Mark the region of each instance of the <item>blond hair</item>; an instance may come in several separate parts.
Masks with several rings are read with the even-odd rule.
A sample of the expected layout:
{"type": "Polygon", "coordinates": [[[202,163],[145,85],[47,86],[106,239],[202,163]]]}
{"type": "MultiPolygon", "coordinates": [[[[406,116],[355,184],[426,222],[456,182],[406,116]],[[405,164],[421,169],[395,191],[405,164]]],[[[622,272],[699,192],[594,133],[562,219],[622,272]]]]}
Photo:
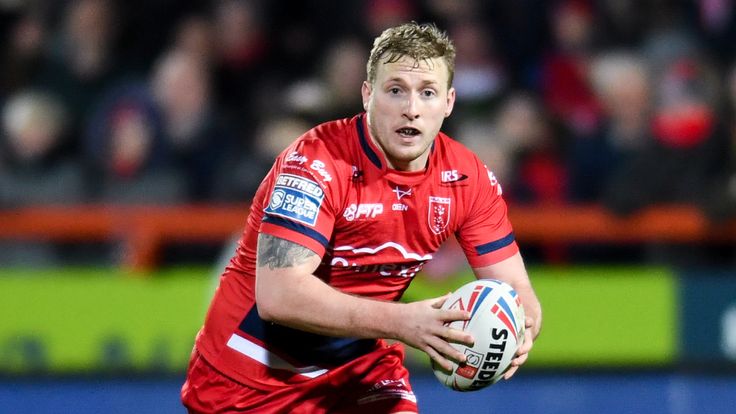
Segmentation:
{"type": "Polygon", "coordinates": [[[371,83],[375,82],[377,68],[380,63],[386,64],[396,62],[405,57],[409,57],[415,60],[415,66],[421,61],[426,61],[433,58],[442,58],[446,64],[448,71],[448,89],[452,84],[454,73],[454,64],[456,52],[453,44],[445,32],[441,31],[433,24],[419,24],[415,22],[411,22],[387,29],[375,39],[373,45],[367,65],[367,80],[371,83]]]}

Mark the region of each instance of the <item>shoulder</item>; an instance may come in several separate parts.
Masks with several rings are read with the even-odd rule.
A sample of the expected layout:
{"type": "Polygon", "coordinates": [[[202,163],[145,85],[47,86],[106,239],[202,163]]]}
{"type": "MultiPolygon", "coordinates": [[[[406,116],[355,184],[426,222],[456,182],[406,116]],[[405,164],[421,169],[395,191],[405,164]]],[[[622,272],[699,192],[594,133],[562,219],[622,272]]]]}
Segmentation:
{"type": "Polygon", "coordinates": [[[485,191],[500,195],[502,191],[500,184],[493,173],[490,166],[486,165],[478,155],[461,143],[440,132],[437,144],[439,155],[440,179],[441,185],[466,188],[473,197],[485,191]]]}
{"type": "Polygon", "coordinates": [[[351,173],[349,158],[349,149],[352,137],[351,133],[354,129],[354,119],[342,119],[324,123],[312,128],[297,139],[279,155],[277,162],[280,166],[280,170],[300,170],[306,173],[320,183],[323,188],[335,181],[338,176],[351,173]]]}
{"type": "Polygon", "coordinates": [[[486,167],[477,155],[465,145],[443,133],[439,133],[436,143],[439,154],[439,160],[443,169],[460,169],[467,170],[468,173],[475,175],[481,172],[485,171],[486,167]]]}

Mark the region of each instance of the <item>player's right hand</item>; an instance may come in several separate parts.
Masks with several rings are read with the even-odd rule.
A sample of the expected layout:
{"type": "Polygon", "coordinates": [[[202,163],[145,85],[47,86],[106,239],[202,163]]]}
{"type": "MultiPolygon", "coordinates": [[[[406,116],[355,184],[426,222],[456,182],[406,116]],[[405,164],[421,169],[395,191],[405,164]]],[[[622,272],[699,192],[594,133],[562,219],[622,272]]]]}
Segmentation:
{"type": "Polygon", "coordinates": [[[452,360],[460,363],[465,362],[465,355],[450,345],[451,342],[472,345],[474,340],[471,334],[448,326],[450,322],[470,320],[470,313],[460,309],[440,309],[450,295],[449,293],[441,297],[409,303],[403,305],[397,334],[397,338],[407,344],[423,351],[428,354],[433,361],[447,370],[452,370],[452,360]]]}

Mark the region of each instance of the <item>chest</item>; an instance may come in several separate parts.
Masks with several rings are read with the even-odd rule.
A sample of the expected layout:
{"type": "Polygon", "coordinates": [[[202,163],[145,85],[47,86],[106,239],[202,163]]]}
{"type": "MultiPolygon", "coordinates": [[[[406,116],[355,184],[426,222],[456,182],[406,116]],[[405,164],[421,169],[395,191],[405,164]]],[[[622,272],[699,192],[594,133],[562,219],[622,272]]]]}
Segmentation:
{"type": "Polygon", "coordinates": [[[342,257],[348,255],[352,261],[391,263],[422,261],[429,260],[442,244],[456,229],[462,214],[460,206],[461,192],[456,188],[443,186],[428,180],[409,185],[382,180],[368,183],[359,183],[350,187],[343,205],[336,211],[335,224],[332,243],[335,253],[342,257]]]}

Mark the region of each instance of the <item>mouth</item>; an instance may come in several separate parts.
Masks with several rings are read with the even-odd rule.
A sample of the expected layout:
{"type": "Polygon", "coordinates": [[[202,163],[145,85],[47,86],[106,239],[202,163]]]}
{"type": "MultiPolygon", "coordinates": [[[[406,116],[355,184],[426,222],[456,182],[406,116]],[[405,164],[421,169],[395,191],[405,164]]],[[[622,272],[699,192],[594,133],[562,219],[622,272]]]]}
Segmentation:
{"type": "Polygon", "coordinates": [[[411,127],[403,127],[396,130],[396,133],[405,138],[411,138],[421,134],[421,131],[415,128],[411,127]]]}

